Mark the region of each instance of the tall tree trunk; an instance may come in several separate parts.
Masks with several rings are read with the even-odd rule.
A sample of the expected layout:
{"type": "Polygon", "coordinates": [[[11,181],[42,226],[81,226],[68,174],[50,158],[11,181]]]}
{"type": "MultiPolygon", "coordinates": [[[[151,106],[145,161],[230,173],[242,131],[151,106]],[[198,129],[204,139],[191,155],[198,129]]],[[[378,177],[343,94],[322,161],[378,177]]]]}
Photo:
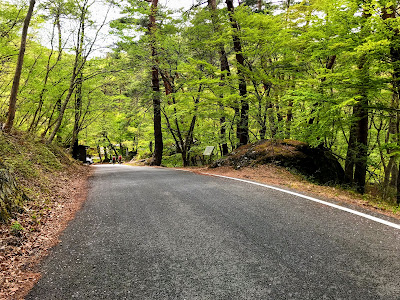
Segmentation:
{"type": "MultiPolygon", "coordinates": [[[[396,199],[396,203],[399,207],[400,205],[400,176],[398,176],[397,179],[397,188],[396,199]]],[[[399,175],[400,173],[400,164],[399,162],[398,171],[399,169],[399,175]]]]}
{"type": "Polygon", "coordinates": [[[367,166],[368,134],[368,101],[367,88],[369,84],[369,69],[366,55],[362,54],[359,60],[357,68],[358,68],[358,102],[353,107],[353,118],[350,131],[349,142],[345,165],[345,172],[347,183],[354,183],[359,193],[363,194],[365,191],[365,185],[367,166]],[[354,174],[353,171],[353,165],[354,167],[354,174]]]}
{"type": "Polygon", "coordinates": [[[263,1],[262,0],[258,0],[258,4],[257,2],[258,6],[258,11],[261,11],[262,9],[262,3],[263,1]]]}
{"type": "MultiPolygon", "coordinates": [[[[354,180],[354,168],[356,157],[356,141],[357,123],[356,121],[352,121],[349,132],[348,148],[347,149],[345,164],[345,180],[348,184],[352,185],[354,180]]],[[[355,111],[356,109],[357,108],[353,107],[353,117],[356,113],[355,111]]]]}
{"type": "MultiPolygon", "coordinates": [[[[221,113],[220,122],[220,140],[222,141],[221,146],[221,153],[223,156],[228,154],[229,151],[227,142],[226,141],[226,118],[224,115],[224,105],[220,102],[220,109],[221,113]]],[[[225,73],[227,73],[227,76],[230,76],[230,69],[228,61],[226,52],[223,44],[221,43],[219,46],[220,70],[221,68],[221,80],[220,87],[224,86],[225,73]]],[[[211,17],[213,25],[214,31],[217,32],[221,29],[217,21],[216,11],[217,9],[216,0],[208,0],[208,5],[211,11],[211,17]]],[[[223,95],[221,92],[220,98],[223,99],[223,95]]]]}
{"type": "MultiPolygon", "coordinates": [[[[348,183],[354,183],[358,192],[362,194],[365,192],[367,166],[368,146],[368,94],[368,89],[370,84],[369,67],[368,58],[366,53],[362,53],[358,59],[357,66],[357,87],[358,101],[353,107],[353,118],[350,131],[349,142],[345,165],[345,175],[348,183]],[[353,171],[353,165],[354,167],[354,174],[353,171]]],[[[365,28],[364,24],[361,24],[361,37],[366,36],[366,31],[369,30],[365,28]]],[[[369,10],[364,9],[363,14],[364,20],[370,17],[369,10]]]]}
{"type": "Polygon", "coordinates": [[[81,72],[78,77],[75,97],[75,109],[74,124],[73,128],[71,141],[70,146],[70,153],[72,153],[73,149],[73,145],[74,145],[76,140],[77,140],[80,129],[79,128],[79,122],[81,118],[82,102],[82,89],[83,77],[82,72],[81,72]]]}
{"type": "Polygon", "coordinates": [[[291,135],[291,130],[293,118],[293,102],[291,99],[288,104],[288,109],[286,119],[285,137],[286,139],[290,139],[291,135]]]}
{"type": "Polygon", "coordinates": [[[157,12],[158,0],[151,0],[151,8],[149,30],[151,37],[151,44],[150,44],[153,63],[152,72],[152,79],[153,101],[153,113],[154,135],[155,147],[151,164],[153,165],[160,166],[162,161],[163,144],[162,131],[161,124],[162,126],[161,117],[161,107],[160,90],[159,75],[157,63],[156,38],[156,16],[157,12]]]}
{"type": "Polygon", "coordinates": [[[236,56],[236,60],[238,64],[237,69],[239,80],[239,93],[241,97],[240,110],[240,118],[238,123],[237,132],[237,137],[239,141],[239,146],[247,144],[249,141],[249,119],[248,115],[249,107],[249,103],[247,99],[247,86],[244,74],[243,73],[242,68],[244,68],[244,57],[242,52],[242,48],[241,41],[239,37],[239,28],[237,23],[234,17],[234,11],[233,0],[226,0],[226,2],[229,14],[229,17],[233,31],[233,43],[234,49],[236,56]]]}
{"type": "MultiPolygon", "coordinates": [[[[388,143],[396,143],[400,147],[399,130],[399,124],[400,118],[398,110],[400,99],[400,48],[399,44],[400,40],[399,31],[397,28],[392,28],[389,22],[388,26],[393,34],[390,38],[390,58],[393,70],[392,77],[392,91],[393,89],[391,107],[393,110],[390,114],[388,133],[388,143]]],[[[398,202],[400,199],[400,187],[399,170],[396,165],[396,161],[399,155],[391,155],[392,151],[388,150],[390,157],[389,162],[385,170],[384,188],[383,186],[384,196],[385,196],[389,187],[389,183],[394,186],[397,188],[398,202]],[[392,174],[392,182],[390,183],[390,177],[392,174]]],[[[384,20],[396,18],[396,7],[392,5],[388,8],[383,8],[382,13],[382,19],[384,20]]]]}
{"type": "Polygon", "coordinates": [[[101,164],[103,161],[101,153],[101,149],[99,145],[97,145],[97,149],[100,161],[101,164]]]}
{"type": "Polygon", "coordinates": [[[15,116],[16,108],[17,97],[19,88],[20,79],[22,71],[25,51],[28,31],[29,26],[33,11],[36,1],[34,0],[30,0],[29,9],[28,7],[28,12],[25,18],[22,32],[20,48],[17,61],[17,64],[13,81],[9,102],[9,106],[7,118],[6,122],[3,127],[4,132],[10,132],[13,126],[15,116]]]}

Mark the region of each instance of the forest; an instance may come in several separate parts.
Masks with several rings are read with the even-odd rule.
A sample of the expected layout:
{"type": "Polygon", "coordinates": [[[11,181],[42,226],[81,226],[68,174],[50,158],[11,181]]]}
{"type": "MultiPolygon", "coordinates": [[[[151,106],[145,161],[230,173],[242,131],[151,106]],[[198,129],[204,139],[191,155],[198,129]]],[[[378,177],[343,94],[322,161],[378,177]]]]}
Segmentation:
{"type": "Polygon", "coordinates": [[[61,145],[71,152],[75,143],[90,146],[92,152],[103,160],[118,154],[150,159],[153,165],[194,165],[206,146],[216,146],[218,156],[225,156],[239,146],[265,139],[277,140],[290,139],[305,142],[312,146],[330,149],[344,167],[346,184],[363,194],[369,188],[377,188],[382,199],[400,203],[400,120],[399,107],[400,79],[400,44],[399,1],[379,0],[292,0],[272,1],[258,0],[194,1],[190,8],[175,10],[157,0],[102,1],[98,0],[0,1],[0,120],[3,134],[11,135],[20,132],[42,139],[44,143],[61,145]]]}

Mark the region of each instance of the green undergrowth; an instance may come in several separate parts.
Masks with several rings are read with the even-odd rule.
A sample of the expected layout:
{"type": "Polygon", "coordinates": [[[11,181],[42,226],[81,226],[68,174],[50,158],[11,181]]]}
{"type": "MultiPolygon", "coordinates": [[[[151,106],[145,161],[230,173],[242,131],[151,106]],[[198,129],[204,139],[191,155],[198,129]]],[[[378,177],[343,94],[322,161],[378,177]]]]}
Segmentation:
{"type": "Polygon", "coordinates": [[[166,167],[181,167],[183,166],[182,159],[182,155],[180,154],[173,154],[175,155],[165,156],[164,156],[162,161],[162,165],[166,167]]]}
{"type": "Polygon", "coordinates": [[[79,165],[67,154],[65,150],[55,145],[46,145],[45,141],[37,137],[22,133],[15,132],[11,135],[0,133],[0,168],[1,172],[0,181],[1,186],[0,197],[0,222],[6,222],[13,218],[24,209],[26,202],[30,202],[31,206],[38,202],[44,202],[49,201],[51,192],[57,180],[62,172],[71,168],[75,168],[79,165]]]}

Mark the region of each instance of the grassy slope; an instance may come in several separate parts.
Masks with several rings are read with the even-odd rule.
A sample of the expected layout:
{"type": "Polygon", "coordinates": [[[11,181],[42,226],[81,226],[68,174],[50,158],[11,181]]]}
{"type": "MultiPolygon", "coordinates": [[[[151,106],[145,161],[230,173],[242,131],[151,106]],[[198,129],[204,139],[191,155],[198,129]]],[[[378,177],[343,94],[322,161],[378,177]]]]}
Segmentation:
{"type": "MultiPolygon", "coordinates": [[[[18,187],[32,200],[24,204],[29,206],[36,205],[41,205],[50,199],[54,185],[54,178],[57,178],[59,174],[66,170],[70,171],[78,167],[74,160],[65,154],[63,150],[53,145],[47,146],[42,140],[33,138],[27,135],[19,134],[11,136],[0,134],[0,159],[17,183],[18,187]]],[[[12,216],[16,217],[15,211],[12,216]]]]}

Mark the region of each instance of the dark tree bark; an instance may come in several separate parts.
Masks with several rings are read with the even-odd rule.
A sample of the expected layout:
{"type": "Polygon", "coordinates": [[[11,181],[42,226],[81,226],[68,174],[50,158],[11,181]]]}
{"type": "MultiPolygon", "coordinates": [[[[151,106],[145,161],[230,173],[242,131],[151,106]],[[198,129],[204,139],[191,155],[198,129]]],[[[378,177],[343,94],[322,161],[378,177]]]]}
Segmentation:
{"type": "Polygon", "coordinates": [[[233,31],[233,43],[234,49],[236,56],[236,60],[238,64],[238,68],[239,86],[239,93],[241,97],[240,110],[240,117],[237,128],[237,137],[239,141],[239,146],[247,144],[249,141],[249,118],[248,114],[249,108],[249,104],[247,98],[247,86],[244,74],[243,73],[242,68],[244,68],[244,57],[242,52],[242,48],[241,41],[239,37],[239,27],[234,17],[234,11],[233,0],[226,0],[227,7],[229,12],[229,17],[233,31]]]}
{"type": "Polygon", "coordinates": [[[82,91],[83,77],[82,73],[80,73],[77,80],[75,98],[75,109],[74,124],[73,128],[71,141],[70,146],[70,151],[72,151],[73,146],[78,138],[78,136],[80,129],[79,123],[81,118],[82,104],[82,91]]]}
{"type": "MultiPolygon", "coordinates": [[[[396,143],[400,146],[400,141],[398,136],[399,132],[399,125],[400,119],[398,110],[399,106],[400,98],[400,52],[399,41],[400,43],[399,30],[396,28],[392,28],[390,21],[387,25],[393,33],[390,37],[390,60],[393,69],[392,78],[392,95],[391,108],[394,110],[390,112],[389,118],[389,126],[387,136],[387,143],[396,143]]],[[[389,184],[397,188],[397,199],[400,199],[399,178],[396,163],[398,156],[397,154],[392,154],[392,150],[388,149],[388,154],[390,157],[388,164],[385,169],[385,177],[383,187],[384,195],[384,199],[389,188],[389,184]]],[[[396,8],[393,4],[388,8],[383,8],[382,13],[382,19],[384,20],[396,18],[396,8]]]]}
{"type": "Polygon", "coordinates": [[[34,0],[30,0],[29,9],[28,7],[28,12],[25,18],[23,28],[19,53],[18,55],[17,64],[14,77],[13,82],[12,88],[9,101],[9,106],[7,118],[6,122],[3,127],[4,132],[10,132],[13,126],[14,120],[15,119],[16,105],[21,75],[23,66],[24,57],[26,46],[27,37],[30,21],[32,17],[33,11],[36,1],[34,0]]]}
{"type": "MultiPolygon", "coordinates": [[[[400,176],[398,176],[397,179],[397,188],[396,199],[396,203],[399,207],[400,205],[400,176]]],[[[398,171],[399,169],[399,175],[400,173],[400,164],[399,162],[398,171]]]]}
{"type": "MultiPolygon", "coordinates": [[[[221,43],[219,46],[219,53],[221,74],[221,81],[220,86],[224,86],[225,73],[227,73],[227,76],[230,76],[230,69],[228,61],[226,52],[223,44],[221,43]]],[[[221,128],[220,131],[221,141],[223,141],[221,145],[221,153],[223,156],[229,153],[228,145],[226,141],[226,124],[225,126],[226,119],[224,115],[224,107],[221,102],[220,108],[222,115],[220,118],[220,124],[221,128]]],[[[216,0],[208,0],[208,5],[211,11],[211,17],[214,29],[214,31],[219,31],[219,25],[217,22],[216,10],[217,10],[216,0]]],[[[223,98],[223,94],[221,94],[219,98],[223,98]]]]}
{"type": "Polygon", "coordinates": [[[109,145],[109,146],[112,150],[113,151],[115,156],[118,157],[118,153],[114,146],[111,142],[106,133],[103,134],[103,135],[107,141],[109,145]]]}
{"type": "MultiPolygon", "coordinates": [[[[348,184],[352,185],[354,180],[354,168],[356,156],[356,142],[357,122],[353,121],[350,128],[348,144],[345,163],[345,180],[348,184]]],[[[356,108],[354,106],[353,109],[353,116],[357,113],[355,112],[356,108]]]]}
{"type": "MultiPolygon", "coordinates": [[[[190,150],[192,146],[193,142],[193,135],[197,118],[197,106],[200,100],[200,94],[202,90],[202,84],[200,84],[198,92],[198,96],[195,98],[193,97],[195,107],[191,122],[188,130],[186,131],[181,130],[180,122],[176,116],[178,112],[174,106],[174,120],[175,128],[173,128],[170,119],[164,110],[165,119],[169,130],[175,142],[176,147],[178,153],[181,153],[182,158],[183,166],[190,166],[190,150]]],[[[165,88],[165,92],[167,96],[171,94],[172,102],[175,106],[176,102],[174,95],[176,91],[175,86],[174,79],[165,72],[160,71],[160,74],[163,80],[165,88]]]]}
{"type": "Polygon", "coordinates": [[[359,60],[358,67],[358,102],[353,107],[353,119],[350,131],[349,142],[345,165],[345,175],[348,183],[354,183],[359,193],[363,194],[365,191],[365,185],[367,166],[368,134],[368,100],[367,89],[369,78],[368,72],[369,72],[366,55],[362,55],[359,60]],[[353,165],[354,167],[354,174],[353,171],[353,165]]]}
{"type": "MultiPolygon", "coordinates": [[[[345,164],[345,174],[347,182],[351,184],[354,183],[358,192],[362,194],[365,192],[367,166],[368,146],[368,102],[368,90],[370,83],[368,58],[366,53],[362,53],[359,58],[357,65],[357,87],[358,101],[353,107],[353,118],[350,130],[349,142],[345,164]],[[353,165],[354,167],[354,174],[353,171],[353,165]]],[[[369,12],[364,11],[363,14],[364,20],[370,17],[369,12]]],[[[365,30],[363,23],[361,26],[361,36],[365,30]]]]}
{"type": "Polygon", "coordinates": [[[97,145],[97,149],[100,161],[101,164],[103,161],[101,153],[101,150],[99,145],[97,145]]]}
{"type": "Polygon", "coordinates": [[[149,30],[151,37],[151,53],[153,61],[152,72],[152,79],[153,101],[154,143],[154,149],[153,158],[151,164],[152,165],[160,166],[162,161],[163,146],[161,113],[160,87],[158,67],[157,64],[156,38],[155,34],[157,29],[156,22],[156,16],[157,12],[158,0],[151,0],[151,8],[149,30]]]}
{"type": "MultiPolygon", "coordinates": [[[[328,57],[325,67],[328,70],[332,70],[336,61],[336,55],[331,55],[333,56],[328,57]]],[[[322,84],[326,81],[326,77],[322,77],[324,78],[321,78],[321,86],[320,84],[319,90],[321,94],[324,92],[322,84]]],[[[308,124],[312,125],[315,121],[315,117],[311,117],[308,122],[308,124]]],[[[311,112],[311,115],[315,112],[316,108],[318,105],[318,103],[314,103],[313,108],[311,112]]]]}

